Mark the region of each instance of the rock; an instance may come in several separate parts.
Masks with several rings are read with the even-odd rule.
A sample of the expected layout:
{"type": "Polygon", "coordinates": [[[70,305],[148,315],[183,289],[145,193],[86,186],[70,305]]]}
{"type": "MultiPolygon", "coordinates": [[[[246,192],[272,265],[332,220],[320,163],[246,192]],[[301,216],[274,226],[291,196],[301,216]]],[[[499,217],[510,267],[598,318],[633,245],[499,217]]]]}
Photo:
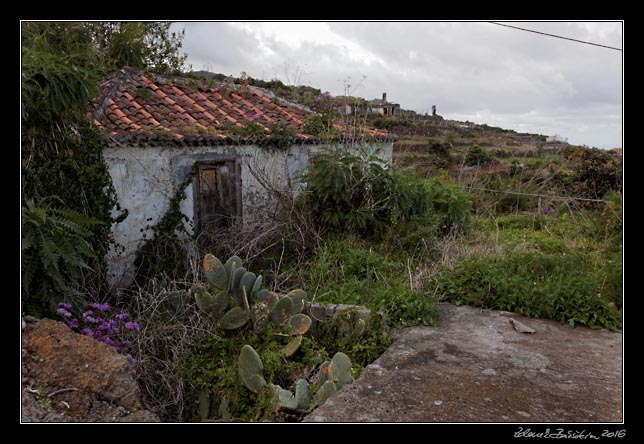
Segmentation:
{"type": "Polygon", "coordinates": [[[536,331],[522,323],[511,318],[510,317],[509,322],[514,329],[515,330],[520,333],[528,334],[532,334],[536,333],[536,331]]]}
{"type": "Polygon", "coordinates": [[[59,416],[63,415],[66,421],[89,421],[93,422],[118,421],[137,412],[141,412],[135,418],[145,418],[159,420],[152,413],[143,411],[140,399],[140,390],[136,382],[129,373],[131,368],[127,358],[108,345],[73,331],[66,326],[53,320],[44,319],[36,323],[30,323],[23,335],[23,382],[32,390],[23,390],[23,420],[46,422],[51,420],[61,422],[59,416]],[[96,406],[104,403],[108,405],[101,412],[96,406]],[[37,393],[28,393],[37,388],[37,393]]]}
{"type": "Polygon", "coordinates": [[[158,417],[150,411],[144,410],[140,410],[119,419],[118,422],[160,422],[158,417]]]}

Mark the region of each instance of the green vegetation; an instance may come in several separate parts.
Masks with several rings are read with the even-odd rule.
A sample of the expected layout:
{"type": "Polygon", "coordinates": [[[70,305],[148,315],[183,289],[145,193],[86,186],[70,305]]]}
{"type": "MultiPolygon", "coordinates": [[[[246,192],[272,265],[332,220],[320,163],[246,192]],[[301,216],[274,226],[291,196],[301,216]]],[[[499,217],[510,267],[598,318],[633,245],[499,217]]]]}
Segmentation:
{"type": "Polygon", "coordinates": [[[382,237],[391,224],[424,212],[430,203],[428,195],[419,181],[409,180],[400,175],[396,175],[390,167],[366,147],[359,147],[356,154],[338,149],[323,153],[313,160],[304,179],[308,186],[306,194],[306,204],[324,229],[337,232],[342,231],[375,238],[382,237]]]}
{"type": "Polygon", "coordinates": [[[433,325],[437,319],[437,313],[434,303],[420,292],[412,290],[406,280],[404,265],[387,260],[384,252],[380,254],[368,249],[368,244],[363,242],[363,248],[358,247],[359,241],[348,238],[341,238],[325,241],[301,279],[312,288],[320,288],[320,293],[313,299],[317,302],[354,304],[366,306],[374,311],[384,311],[388,325],[396,327],[408,325],[433,325]]]}
{"type": "MultiPolygon", "coordinates": [[[[212,255],[205,255],[202,267],[208,284],[194,284],[190,290],[177,290],[163,293],[153,298],[165,309],[149,311],[141,328],[145,331],[158,331],[162,326],[184,322],[181,317],[201,318],[205,328],[191,340],[188,350],[179,357],[185,362],[178,370],[183,378],[195,391],[193,395],[197,400],[196,409],[190,413],[202,420],[214,418],[229,419],[230,415],[247,420],[272,419],[295,419],[321,403],[332,393],[353,380],[351,359],[345,353],[334,351],[333,359],[328,360],[328,354],[322,345],[328,336],[319,343],[311,337],[305,336],[311,325],[311,318],[302,312],[307,302],[306,292],[296,289],[282,297],[261,287],[264,278],[244,269],[240,258],[233,256],[224,263],[212,255]]],[[[365,336],[364,323],[356,336],[365,336]]]]}
{"type": "Polygon", "coordinates": [[[29,246],[22,251],[22,265],[41,263],[41,273],[34,274],[23,287],[23,311],[34,314],[53,314],[55,305],[64,295],[55,290],[64,288],[79,297],[90,293],[93,299],[102,300],[107,296],[107,287],[105,254],[112,245],[111,226],[127,217],[127,212],[120,212],[109,173],[103,159],[99,132],[87,118],[87,105],[98,92],[97,79],[127,64],[160,72],[171,72],[180,69],[186,57],[177,55],[183,35],[169,32],[170,23],[142,22],[22,22],[21,27],[21,114],[22,206],[32,215],[23,219],[22,243],[29,246]],[[31,243],[25,236],[38,220],[46,220],[48,225],[40,226],[42,236],[54,235],[60,239],[31,243]],[[80,214],[87,220],[101,222],[82,225],[58,224],[54,232],[50,223],[55,221],[53,214],[73,218],[80,224],[80,214]],[[58,270],[52,257],[61,258],[71,267],[64,271],[58,270]],[[70,245],[65,249],[58,248],[66,242],[70,245]],[[70,254],[73,248],[78,254],[70,254]]]}
{"type": "Polygon", "coordinates": [[[84,216],[72,210],[64,210],[55,207],[45,200],[40,203],[44,206],[37,206],[32,199],[27,199],[22,208],[22,276],[23,304],[29,307],[32,313],[39,314],[53,312],[56,308],[50,304],[60,301],[61,294],[70,293],[69,283],[79,279],[83,270],[91,269],[86,262],[95,257],[90,241],[92,234],[91,227],[100,224],[100,221],[84,216]]]}
{"type": "Polygon", "coordinates": [[[594,255],[538,253],[514,253],[502,259],[492,257],[472,258],[460,263],[454,270],[440,272],[436,280],[437,290],[445,299],[458,305],[463,304],[516,312],[527,316],[554,319],[572,326],[579,324],[595,328],[621,329],[621,313],[611,300],[619,299],[621,295],[613,293],[616,289],[609,284],[609,274],[615,272],[615,266],[607,266],[594,255]]]}

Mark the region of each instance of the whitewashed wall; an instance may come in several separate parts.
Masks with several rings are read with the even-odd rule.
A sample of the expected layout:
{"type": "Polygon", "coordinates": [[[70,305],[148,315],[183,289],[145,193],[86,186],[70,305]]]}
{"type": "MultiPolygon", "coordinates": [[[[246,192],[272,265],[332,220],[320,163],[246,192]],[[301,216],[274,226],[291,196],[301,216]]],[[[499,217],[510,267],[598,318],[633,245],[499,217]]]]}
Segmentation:
{"type": "MultiPolygon", "coordinates": [[[[252,174],[251,169],[260,170],[264,177],[270,177],[274,185],[294,190],[298,190],[297,175],[307,169],[311,155],[320,151],[324,147],[313,145],[293,145],[287,150],[246,145],[247,146],[161,147],[108,147],[104,149],[104,154],[121,207],[128,210],[128,216],[124,221],[112,227],[117,247],[111,250],[108,257],[110,283],[114,289],[128,286],[135,275],[133,267],[137,250],[145,239],[152,236],[151,227],[158,223],[169,208],[169,203],[179,186],[191,171],[196,162],[213,161],[236,159],[241,166],[242,216],[245,221],[268,214],[274,209],[267,192],[252,174]]],[[[181,204],[181,210],[192,222],[194,214],[194,204],[195,180],[186,190],[186,198],[181,204]]],[[[393,142],[372,144],[373,148],[380,148],[382,159],[392,159],[393,142]]],[[[186,227],[192,233],[192,224],[186,227]]]]}

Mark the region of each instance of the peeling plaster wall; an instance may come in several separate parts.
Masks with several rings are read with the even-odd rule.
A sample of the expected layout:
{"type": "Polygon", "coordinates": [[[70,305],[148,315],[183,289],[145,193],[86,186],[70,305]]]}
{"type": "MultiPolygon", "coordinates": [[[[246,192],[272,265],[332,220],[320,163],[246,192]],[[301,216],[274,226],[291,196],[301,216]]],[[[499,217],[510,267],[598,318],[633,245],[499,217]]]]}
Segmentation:
{"type": "MultiPolygon", "coordinates": [[[[259,217],[269,217],[276,208],[269,195],[253,173],[269,179],[272,185],[281,189],[290,189],[296,192],[301,188],[296,176],[307,168],[312,155],[319,152],[324,147],[313,145],[294,145],[285,150],[247,145],[241,146],[165,147],[108,147],[104,149],[104,155],[121,207],[128,210],[128,216],[124,221],[112,227],[117,246],[108,255],[109,275],[110,283],[114,289],[128,286],[133,281],[136,252],[145,239],[152,236],[151,227],[158,223],[169,208],[169,202],[196,162],[214,162],[234,159],[241,165],[241,185],[242,217],[245,223],[259,217]]],[[[180,205],[181,210],[192,222],[186,227],[191,234],[193,229],[195,181],[186,188],[186,198],[180,205]]],[[[381,158],[392,159],[393,142],[372,144],[382,150],[381,158]]]]}

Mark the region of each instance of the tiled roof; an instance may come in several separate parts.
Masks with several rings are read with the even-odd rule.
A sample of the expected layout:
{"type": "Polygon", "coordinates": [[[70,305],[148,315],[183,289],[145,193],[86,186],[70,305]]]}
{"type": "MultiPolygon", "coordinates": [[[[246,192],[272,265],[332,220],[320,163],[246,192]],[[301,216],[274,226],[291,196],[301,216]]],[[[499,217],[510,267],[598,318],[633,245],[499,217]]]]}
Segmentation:
{"type": "MultiPolygon", "coordinates": [[[[272,126],[279,124],[289,127],[296,134],[291,142],[304,143],[318,143],[318,137],[302,133],[303,123],[315,114],[306,108],[270,97],[272,93],[255,88],[226,85],[213,88],[197,81],[179,81],[147,74],[132,68],[126,67],[102,80],[99,84],[101,94],[93,100],[94,106],[90,114],[94,124],[103,131],[104,141],[108,144],[157,145],[171,143],[194,145],[249,143],[273,143],[278,136],[270,136],[272,126]],[[261,126],[270,134],[262,136],[235,136],[235,127],[243,127],[250,120],[261,126]]],[[[359,131],[338,121],[335,125],[340,140],[390,140],[390,134],[374,129],[363,129],[359,131]]]]}

